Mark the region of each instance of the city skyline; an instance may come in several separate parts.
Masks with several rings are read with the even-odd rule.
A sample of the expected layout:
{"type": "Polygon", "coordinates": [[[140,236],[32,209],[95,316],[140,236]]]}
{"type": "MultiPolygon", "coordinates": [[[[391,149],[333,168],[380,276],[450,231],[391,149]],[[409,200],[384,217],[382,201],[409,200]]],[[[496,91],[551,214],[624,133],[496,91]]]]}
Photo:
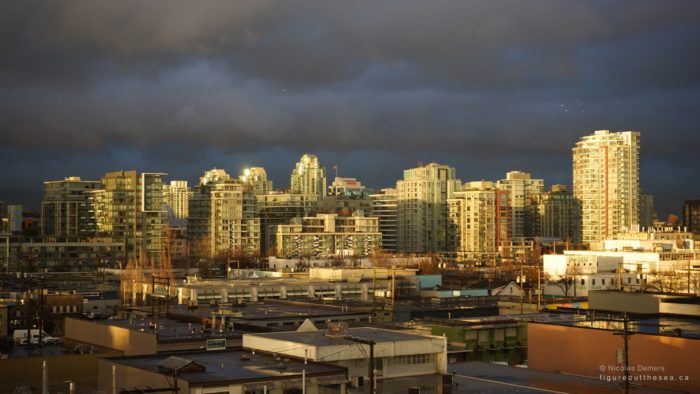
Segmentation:
{"type": "Polygon", "coordinates": [[[327,167],[338,164],[340,176],[353,176],[374,189],[389,186],[418,161],[453,165],[463,180],[494,180],[512,169],[528,172],[550,184],[571,184],[571,148],[580,136],[599,129],[640,131],[643,137],[640,154],[641,189],[654,195],[659,216],[680,212],[683,200],[700,197],[700,184],[689,182],[698,163],[698,81],[699,5],[693,1],[638,1],[633,8],[596,1],[581,2],[565,1],[405,4],[400,9],[389,3],[361,2],[336,6],[310,0],[294,6],[266,2],[197,4],[185,2],[167,4],[57,3],[40,6],[27,2],[6,3],[0,25],[0,120],[0,163],[4,171],[0,199],[38,207],[43,181],[75,174],[91,180],[110,170],[168,171],[171,179],[196,180],[202,170],[218,166],[235,173],[247,166],[264,166],[276,185],[286,185],[290,168],[303,152],[315,153],[327,167]]]}
{"type": "MultiPolygon", "coordinates": [[[[246,162],[237,168],[232,168],[219,165],[215,165],[209,168],[200,169],[198,174],[192,178],[179,177],[175,176],[167,169],[161,170],[143,170],[139,168],[133,168],[129,167],[121,168],[109,168],[104,172],[121,171],[129,171],[134,170],[138,172],[161,172],[165,174],[162,179],[175,182],[184,181],[195,186],[202,173],[212,169],[221,169],[225,171],[230,172],[232,176],[242,176],[247,169],[256,168],[261,168],[267,170],[264,164],[257,163],[250,165],[246,162]]],[[[70,177],[78,177],[85,181],[99,181],[103,174],[101,173],[94,177],[86,177],[82,174],[66,174],[55,179],[45,179],[41,182],[43,187],[37,191],[38,194],[29,195],[27,199],[28,203],[21,201],[4,201],[5,203],[14,204],[25,204],[25,209],[35,210],[34,204],[41,204],[41,199],[44,194],[43,185],[46,182],[58,182],[70,177]]],[[[465,183],[485,181],[490,182],[495,182],[499,179],[506,177],[507,173],[513,171],[517,172],[521,171],[530,174],[535,178],[543,179],[548,189],[551,185],[564,184],[571,188],[573,184],[571,177],[567,180],[559,182],[539,177],[535,174],[530,172],[526,169],[518,168],[513,168],[501,174],[494,174],[493,178],[481,177],[465,179],[460,180],[465,183]]],[[[450,166],[452,167],[450,163],[443,163],[436,160],[424,162],[418,161],[401,170],[399,176],[392,182],[385,184],[371,187],[371,190],[380,190],[387,187],[391,188],[396,187],[396,182],[401,180],[404,170],[429,164],[434,163],[450,166]]],[[[271,179],[275,186],[271,191],[291,191],[291,185],[289,181],[289,174],[283,174],[276,179],[271,179]]],[[[324,162],[319,157],[319,164],[321,168],[325,168],[329,185],[334,180],[335,174],[334,168],[338,168],[337,164],[329,164],[324,162]]],[[[338,176],[342,178],[344,176],[354,176],[353,173],[338,172],[338,176]]],[[[680,209],[676,210],[672,210],[667,213],[679,215],[680,209]]],[[[659,214],[659,220],[666,219],[666,214],[659,214]]],[[[654,207],[658,214],[658,205],[655,201],[654,207]]],[[[289,168],[289,173],[293,173],[295,167],[289,168]]],[[[459,168],[456,168],[458,179],[460,174],[459,168]]],[[[309,155],[307,152],[299,156],[305,156],[309,155]]],[[[492,173],[493,169],[485,173],[492,173]]],[[[298,160],[293,164],[298,165],[298,160]]],[[[316,157],[317,155],[312,154],[310,155],[316,157]]],[[[641,190],[643,193],[647,190],[641,190]]],[[[344,167],[343,170],[347,171],[344,167]]]]}

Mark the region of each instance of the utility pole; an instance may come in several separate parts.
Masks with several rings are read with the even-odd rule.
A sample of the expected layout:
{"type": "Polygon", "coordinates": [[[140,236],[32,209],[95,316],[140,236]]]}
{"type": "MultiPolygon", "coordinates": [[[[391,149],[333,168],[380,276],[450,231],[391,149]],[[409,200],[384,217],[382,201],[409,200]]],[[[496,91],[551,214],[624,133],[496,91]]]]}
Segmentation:
{"type": "Polygon", "coordinates": [[[541,291],[542,293],[541,286],[541,269],[538,264],[537,274],[538,286],[538,296],[537,300],[538,304],[537,308],[538,310],[538,315],[541,311],[541,291]]]}
{"type": "Polygon", "coordinates": [[[520,263],[520,273],[518,283],[519,281],[520,289],[520,313],[522,316],[524,309],[524,298],[523,300],[524,294],[524,290],[523,269],[523,262],[521,258],[520,263]]]}
{"type": "Polygon", "coordinates": [[[691,261],[689,257],[688,261],[687,280],[687,293],[690,294],[691,292],[691,261]]]}
{"type": "Polygon", "coordinates": [[[622,261],[618,266],[617,270],[618,288],[621,292],[623,290],[622,275],[622,271],[623,267],[622,266],[622,261]]]}
{"type": "Polygon", "coordinates": [[[369,345],[369,394],[376,394],[375,384],[374,361],[374,347],[376,343],[374,340],[359,338],[351,336],[346,336],[345,339],[355,342],[369,345]]]}
{"type": "MultiPolygon", "coordinates": [[[[165,287],[166,292],[165,296],[166,306],[166,317],[169,313],[170,291],[170,286],[171,284],[169,276],[164,277],[155,275],[155,272],[152,276],[151,301],[152,311],[152,315],[155,320],[155,284],[157,283],[160,285],[165,287]]],[[[159,301],[158,310],[158,317],[160,317],[161,311],[161,307],[162,301],[159,301]]]]}
{"type": "MultiPolygon", "coordinates": [[[[43,303],[44,295],[44,278],[43,274],[40,278],[41,285],[39,291],[39,331],[38,346],[43,348],[43,340],[44,320],[43,311],[44,307],[43,303]]],[[[31,331],[29,331],[29,337],[31,343],[31,331]]]]}
{"type": "Polygon", "coordinates": [[[393,267],[392,270],[392,284],[391,297],[392,309],[394,308],[395,298],[395,267],[393,267]]]}
{"type": "Polygon", "coordinates": [[[373,272],[372,291],[372,319],[371,323],[375,323],[376,309],[376,301],[375,303],[376,297],[376,268],[373,268],[373,272]]]}
{"type": "Polygon", "coordinates": [[[150,300],[151,298],[152,315],[152,319],[155,319],[155,297],[154,299],[155,291],[155,273],[152,273],[152,280],[151,295],[150,300]]]}
{"type": "Polygon", "coordinates": [[[624,390],[625,394],[629,393],[630,384],[629,373],[629,337],[635,334],[629,332],[629,319],[626,311],[623,315],[623,331],[613,333],[613,335],[619,335],[623,336],[623,352],[624,374],[624,390]]]}
{"type": "Polygon", "coordinates": [[[624,356],[625,372],[624,370],[625,376],[625,394],[629,394],[629,331],[627,314],[625,312],[624,317],[623,326],[624,334],[623,332],[624,345],[623,350],[624,356]]]}

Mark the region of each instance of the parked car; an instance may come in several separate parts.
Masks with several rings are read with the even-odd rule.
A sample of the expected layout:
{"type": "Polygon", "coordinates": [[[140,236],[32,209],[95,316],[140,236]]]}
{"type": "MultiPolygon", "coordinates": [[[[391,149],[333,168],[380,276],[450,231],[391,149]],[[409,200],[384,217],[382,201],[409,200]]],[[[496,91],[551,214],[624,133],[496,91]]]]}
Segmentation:
{"type": "Polygon", "coordinates": [[[40,335],[40,329],[33,329],[29,330],[25,329],[15,329],[13,335],[13,339],[15,344],[21,345],[34,344],[39,344],[39,339],[41,335],[42,344],[58,344],[62,341],[58,338],[50,336],[49,334],[42,330],[40,335]]]}

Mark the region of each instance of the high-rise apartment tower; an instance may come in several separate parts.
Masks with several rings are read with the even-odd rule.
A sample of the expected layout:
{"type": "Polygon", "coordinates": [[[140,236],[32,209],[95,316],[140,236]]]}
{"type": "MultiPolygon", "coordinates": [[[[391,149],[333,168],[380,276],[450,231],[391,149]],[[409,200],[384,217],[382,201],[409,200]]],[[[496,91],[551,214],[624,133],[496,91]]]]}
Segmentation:
{"type": "Polygon", "coordinates": [[[640,133],[635,131],[613,132],[606,130],[599,130],[592,134],[581,138],[573,148],[573,195],[581,202],[582,242],[599,242],[639,224],[639,157],[640,133]]]}

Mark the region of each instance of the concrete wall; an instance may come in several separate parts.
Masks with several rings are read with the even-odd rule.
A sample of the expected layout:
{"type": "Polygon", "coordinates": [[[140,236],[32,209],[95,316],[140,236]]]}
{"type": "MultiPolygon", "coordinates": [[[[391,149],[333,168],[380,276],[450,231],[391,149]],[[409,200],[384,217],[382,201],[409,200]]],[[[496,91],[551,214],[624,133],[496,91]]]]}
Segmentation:
{"type": "Polygon", "coordinates": [[[124,355],[142,355],[155,354],[157,351],[157,339],[155,334],[147,333],[129,329],[90,321],[71,318],[67,318],[65,322],[65,338],[71,340],[110,349],[122,351],[124,355]]]}
{"type": "Polygon", "coordinates": [[[392,275],[399,276],[415,276],[417,270],[413,269],[403,269],[399,268],[395,269],[387,268],[378,268],[374,269],[370,268],[342,269],[338,268],[323,268],[313,267],[309,269],[309,279],[330,280],[340,281],[344,280],[351,281],[358,281],[362,279],[371,279],[375,277],[378,279],[383,279],[391,277],[392,275]]]}
{"type": "Polygon", "coordinates": [[[659,297],[655,295],[647,293],[631,293],[619,292],[597,291],[591,291],[589,294],[589,305],[590,309],[597,310],[626,312],[644,314],[658,314],[660,301],[659,297]]]}
{"type": "Polygon", "coordinates": [[[696,304],[673,303],[667,302],[661,302],[659,308],[659,312],[663,314],[673,314],[700,317],[700,305],[696,304]]]}
{"type": "Polygon", "coordinates": [[[687,298],[684,296],[665,295],[650,293],[613,292],[604,291],[591,291],[589,295],[589,303],[591,309],[608,311],[625,312],[644,314],[671,314],[693,316],[700,316],[700,304],[685,303],[663,302],[666,300],[687,298]]]}
{"type": "MultiPolygon", "coordinates": [[[[613,331],[606,330],[535,323],[528,323],[528,364],[531,369],[551,372],[583,375],[603,380],[612,377],[619,378],[622,374],[617,363],[617,351],[623,348],[623,338],[618,335],[613,335],[613,331]]],[[[637,383],[649,386],[680,389],[695,392],[700,391],[700,371],[697,367],[698,354],[700,354],[700,340],[676,337],[640,334],[635,334],[629,338],[629,363],[631,376],[651,377],[637,383]],[[661,381],[657,379],[674,377],[674,381],[661,381]],[[680,376],[688,376],[688,381],[678,381],[680,376]],[[658,371],[650,371],[649,368],[656,368],[658,371]],[[655,375],[657,381],[652,380],[655,375]]]]}

